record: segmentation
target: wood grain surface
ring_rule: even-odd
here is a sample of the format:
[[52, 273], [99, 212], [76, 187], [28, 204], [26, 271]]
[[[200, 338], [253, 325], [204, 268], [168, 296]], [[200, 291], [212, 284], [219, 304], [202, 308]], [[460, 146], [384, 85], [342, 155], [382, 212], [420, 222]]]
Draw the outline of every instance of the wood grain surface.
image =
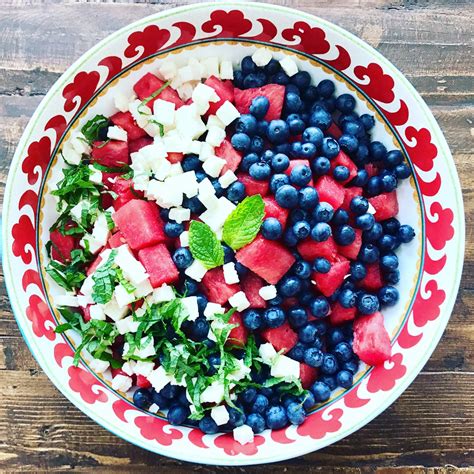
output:
[[[473, 47], [474, 2], [467, 0], [278, 0], [271, 3], [295, 7], [332, 21], [361, 37], [380, 51], [406, 75], [426, 100], [442, 128], [453, 153], [462, 183], [466, 214], [467, 245], [463, 279], [454, 312], [442, 341], [422, 372], [406, 392], [386, 411], [363, 429], [334, 445], [318, 452], [270, 466], [239, 468], [217, 468], [184, 463], [149, 453], [118, 439], [94, 423], [68, 402], [52, 385], [31, 356], [15, 324], [3, 283], [0, 289], [0, 472], [76, 471], [81, 472], [255, 472], [356, 473], [365, 472], [390, 473], [474, 473], [474, 247], [472, 239], [474, 228], [474, 106]], [[88, 3], [0, 1], [0, 198], [1, 200], [10, 162], [23, 129], [45, 93], [64, 70], [95, 43], [117, 29], [149, 14], [188, 2], [158, 1], [148, 3]]]

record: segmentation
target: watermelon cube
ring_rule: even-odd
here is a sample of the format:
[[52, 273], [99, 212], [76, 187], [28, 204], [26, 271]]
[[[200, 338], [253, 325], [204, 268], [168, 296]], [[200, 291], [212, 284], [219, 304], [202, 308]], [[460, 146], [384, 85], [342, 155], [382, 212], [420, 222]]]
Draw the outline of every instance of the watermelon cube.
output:
[[330, 323], [333, 325], [339, 325], [354, 319], [356, 315], [356, 307], [350, 308], [346, 308], [342, 306], [337, 302], [331, 306], [331, 312], [329, 316]]
[[111, 248], [117, 248], [127, 243], [127, 242], [122, 232], [119, 231], [115, 233], [109, 238], [108, 245]]
[[271, 343], [277, 352], [281, 351], [285, 354], [290, 351], [293, 346], [298, 342], [298, 336], [296, 332], [292, 329], [287, 321], [284, 324], [276, 328], [271, 328], [261, 331], [261, 335], [265, 341]]
[[76, 248], [78, 248], [78, 244], [77, 240], [74, 236], [70, 235], [62, 235], [58, 229], [51, 231], [50, 235], [51, 247], [51, 259], [64, 263], [68, 263], [71, 259], [71, 252]]
[[238, 284], [227, 284], [225, 281], [222, 266], [208, 271], [204, 276], [202, 280], [202, 288], [204, 293], [209, 301], [215, 303], [222, 305], [228, 302], [229, 298], [241, 290]]
[[337, 252], [337, 247], [335, 241], [331, 235], [326, 241], [322, 242], [317, 242], [310, 238], [308, 238], [297, 245], [297, 249], [300, 254], [305, 260], [312, 261], [317, 258], [322, 257], [326, 258], [330, 260], [334, 260], [336, 256]]
[[399, 212], [399, 208], [397, 196], [396, 191], [393, 191], [389, 193], [384, 193], [369, 199], [370, 204], [375, 208], [375, 217], [377, 221], [385, 220], [396, 216]]
[[265, 308], [267, 305], [266, 301], [260, 296], [259, 291], [264, 285], [265, 287], [265, 282], [258, 276], [252, 272], [249, 271], [242, 280], [240, 285], [250, 303], [250, 308]]
[[245, 114], [249, 113], [249, 108], [254, 98], [260, 96], [264, 96], [268, 98], [270, 103], [270, 106], [264, 119], [268, 121], [280, 119], [283, 106], [285, 93], [285, 86], [276, 84], [269, 84], [258, 88], [252, 88], [244, 90], [236, 89], [234, 90], [235, 104], [236, 107], [241, 114]]
[[[289, 176], [290, 176], [291, 172], [296, 166], [301, 165], [305, 165], [309, 167], [310, 169], [310, 164], [308, 160], [302, 159], [294, 159], [290, 161], [289, 167], [285, 170], [285, 174]], [[311, 179], [307, 186], [314, 186], [314, 183], [312, 179]]]
[[140, 150], [140, 149], [153, 143], [153, 138], [152, 138], [148, 136], [146, 136], [133, 140], [129, 140], [129, 154], [134, 153]]
[[[165, 83], [151, 73], [146, 73], [133, 87], [133, 88], [138, 98], [143, 101], [159, 90]], [[171, 87], [169, 86], [161, 91], [161, 93], [149, 101], [146, 105], [152, 109], [153, 107], [153, 103], [159, 98], [165, 101], [174, 103], [177, 109], [185, 104], [181, 99], [176, 91]]]
[[182, 162], [183, 158], [184, 158], [184, 154], [180, 152], [168, 152], [167, 155], [166, 159], [171, 163], [174, 164]]
[[378, 291], [384, 285], [383, 280], [380, 268], [378, 263], [373, 263], [375, 264], [370, 264], [366, 265], [366, 269], [367, 273], [365, 277], [359, 283], [360, 286], [369, 291]]
[[230, 170], [234, 172], [236, 171], [242, 159], [242, 154], [234, 149], [230, 141], [226, 137], [219, 147], [215, 148], [214, 155], [227, 161], [221, 171], [222, 176], [226, 171]]
[[304, 363], [300, 363], [300, 377], [301, 383], [304, 389], [309, 389], [315, 382], [318, 375], [318, 369], [308, 365]]
[[329, 272], [325, 274], [317, 272], [312, 272], [312, 278], [316, 283], [317, 287], [322, 294], [327, 297], [331, 296], [339, 287], [343, 283], [344, 279], [349, 272], [350, 264], [349, 260], [348, 260], [343, 257], [338, 256], [337, 260], [331, 263], [331, 268]]
[[143, 196], [143, 192], [138, 192], [133, 189], [133, 181], [130, 179], [125, 179], [118, 177], [110, 186], [111, 190], [115, 192], [117, 196], [113, 203], [114, 210], [117, 210], [124, 206], [128, 202]]
[[136, 377], [136, 385], [140, 388], [149, 388], [151, 387], [151, 383], [145, 376], [138, 374]]
[[333, 178], [327, 175], [325, 175], [319, 178], [315, 186], [318, 192], [320, 202], [326, 202], [330, 204], [335, 210], [339, 208], [343, 203], [345, 194], [345, 190], [341, 183], [336, 182]]
[[339, 127], [333, 122], [332, 122], [328, 129], [327, 129], [325, 133], [328, 135], [329, 135], [336, 139], [340, 138], [342, 135], [342, 133]]
[[157, 288], [164, 284], [164, 283], [169, 284], [176, 282], [179, 276], [179, 273], [165, 244], [159, 243], [159, 244], [139, 250], [138, 255], [139, 260], [145, 268], [149, 276], [150, 282], [153, 288]]
[[265, 214], [265, 218], [272, 217], [276, 218], [281, 224], [283, 228], [285, 227], [289, 212], [288, 209], [285, 209], [279, 206], [274, 197], [267, 196], [263, 198], [265, 208], [264, 210]]
[[353, 198], [357, 196], [362, 196], [363, 194], [363, 189], [360, 187], [347, 187], [349, 188], [345, 188], [345, 191], [344, 200], [341, 206], [341, 208], [349, 212], [350, 210], [350, 204]]
[[383, 316], [379, 311], [371, 315], [361, 317], [356, 320], [353, 325], [354, 333], [353, 349], [363, 362], [370, 365], [378, 365], [389, 359], [391, 355], [391, 345], [389, 335], [384, 325], [384, 321]]
[[137, 125], [135, 120], [130, 112], [119, 112], [110, 117], [113, 124], [125, 130], [127, 134], [128, 141], [138, 139], [143, 137], [147, 135], [145, 131]]
[[268, 194], [269, 185], [269, 181], [260, 181], [256, 180], [245, 173], [238, 173], [238, 180], [244, 184], [247, 196], [259, 194], [263, 197]]
[[248, 337], [248, 331], [245, 327], [243, 323], [241, 314], [235, 311], [231, 316], [229, 320], [229, 324], [234, 324], [239, 325], [230, 330], [229, 336], [226, 342], [226, 345], [235, 345], [240, 347], [244, 347], [246, 345]]
[[94, 273], [101, 262], [102, 260], [102, 258], [99, 254], [92, 263], [87, 269], [86, 274], [88, 276]]
[[90, 310], [90, 306], [92, 305], [87, 305], [87, 306], [83, 308], [83, 318], [85, 322], [89, 322], [91, 319]]
[[234, 87], [231, 80], [221, 80], [214, 76], [210, 76], [205, 82], [206, 85], [213, 88], [220, 99], [218, 102], [212, 102], [209, 104], [209, 108], [207, 112], [208, 115], [215, 115], [218, 109], [222, 106], [225, 101], [234, 102]]
[[374, 176], [378, 175], [380, 171], [378, 167], [374, 164], [373, 163], [369, 163], [365, 165], [365, 170], [367, 171], [369, 178]]
[[128, 164], [130, 161], [128, 143], [123, 141], [110, 140], [109, 142], [103, 142], [97, 141], [93, 143], [91, 154], [92, 161], [99, 163], [101, 165], [108, 167], [121, 167]]
[[344, 166], [348, 168], [350, 173], [349, 178], [341, 182], [342, 184], [346, 184], [350, 181], [357, 176], [358, 168], [350, 158], [341, 150], [337, 156], [331, 161], [331, 170], [338, 166]]
[[260, 234], [253, 242], [239, 250], [236, 254], [237, 261], [251, 270], [270, 284], [276, 284], [295, 262], [295, 258], [287, 248], [275, 241], [266, 240]]
[[113, 219], [116, 225], [122, 233], [129, 245], [134, 250], [138, 250], [164, 241], [166, 237], [164, 233], [164, 226], [159, 214], [158, 207], [154, 202], [137, 199], [133, 199], [116, 211], [113, 215]]
[[358, 256], [360, 249], [362, 245], [362, 231], [359, 229], [355, 229], [355, 238], [354, 242], [348, 245], [344, 246], [338, 246], [338, 250], [339, 254], [347, 258], [352, 260], [356, 260]]

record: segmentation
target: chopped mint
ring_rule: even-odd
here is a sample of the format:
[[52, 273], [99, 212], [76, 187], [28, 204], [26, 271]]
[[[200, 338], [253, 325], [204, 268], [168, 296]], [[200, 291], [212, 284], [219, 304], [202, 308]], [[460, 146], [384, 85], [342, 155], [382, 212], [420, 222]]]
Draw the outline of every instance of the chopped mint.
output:
[[92, 297], [96, 304], [107, 304], [112, 298], [115, 287], [115, 283], [117, 276], [117, 269], [114, 265], [115, 256], [117, 255], [117, 250], [113, 249], [111, 252], [106, 262], [98, 267], [92, 278], [94, 282], [93, 287]]
[[109, 127], [109, 119], [102, 115], [97, 115], [86, 123], [82, 128], [81, 131], [85, 138], [88, 143], [91, 144], [99, 139], [102, 129]]

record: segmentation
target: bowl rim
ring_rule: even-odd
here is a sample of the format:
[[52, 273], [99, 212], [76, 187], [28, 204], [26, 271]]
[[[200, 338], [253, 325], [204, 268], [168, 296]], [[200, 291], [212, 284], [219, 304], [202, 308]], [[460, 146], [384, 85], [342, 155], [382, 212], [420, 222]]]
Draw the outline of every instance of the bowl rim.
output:
[[[453, 309], [461, 280], [465, 246], [465, 229], [464, 208], [460, 183], [452, 156], [443, 134], [426, 103], [408, 80], [389, 60], [367, 43], [353, 34], [333, 23], [319, 17], [293, 8], [257, 2], [239, 1], [233, 2], [205, 2], [168, 9], [144, 17], [117, 30], [94, 45], [61, 74], [37, 107], [21, 137], [11, 163], [4, 194], [4, 208], [7, 216], [11, 203], [13, 174], [20, 161], [29, 135], [35, 130], [37, 120], [50, 102], [69, 78], [70, 74], [88, 59], [96, 54], [108, 43], [141, 25], [186, 12], [197, 10], [212, 10], [218, 7], [232, 7], [277, 11], [308, 19], [340, 34], [358, 47], [369, 51], [374, 59], [381, 62], [391, 74], [397, 75], [397, 79], [417, 102], [417, 107], [423, 114], [439, 145], [443, 160], [447, 163], [451, 175], [451, 183], [455, 189], [455, 199], [457, 204], [458, 222], [456, 235], [458, 246], [457, 267], [459, 271], [454, 277], [450, 293], [446, 295], [445, 306], [439, 318], [437, 331], [419, 362], [396, 388], [392, 389], [383, 403], [369, 414], [359, 423], [342, 432], [334, 433], [330, 440], [318, 440], [318, 450], [336, 442], [360, 429], [384, 411], [400, 396], [413, 381], [432, 354], [442, 336]], [[298, 450], [298, 443], [293, 444], [291, 452], [284, 450], [283, 454], [265, 458], [260, 454], [250, 457], [233, 457], [214, 459], [206, 455], [204, 460], [190, 460], [184, 454], [182, 457], [168, 454], [165, 446], [157, 444], [155, 449], [140, 445], [116, 432], [113, 426], [106, 427], [100, 422], [85, 403], [78, 404], [63, 387], [55, 383], [56, 388], [73, 404], [102, 427], [123, 439], [153, 453], [163, 455], [188, 462], [194, 462], [218, 465], [243, 465], [260, 464], [280, 461], [309, 453], [315, 451], [306, 447]], [[7, 292], [18, 327], [29, 349], [50, 380], [55, 380], [48, 366], [44, 367], [39, 361], [38, 355], [23, 331], [24, 318], [24, 309], [11, 297], [16, 285], [5, 263], [11, 251], [9, 245], [8, 226], [3, 225], [2, 240], [2, 264], [4, 269]], [[210, 455], [214, 448], [207, 451]]]

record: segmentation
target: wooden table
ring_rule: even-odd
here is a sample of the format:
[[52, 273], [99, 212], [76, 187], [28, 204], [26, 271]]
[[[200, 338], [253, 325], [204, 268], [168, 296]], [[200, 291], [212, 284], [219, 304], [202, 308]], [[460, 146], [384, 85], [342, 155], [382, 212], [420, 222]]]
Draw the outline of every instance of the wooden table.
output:
[[[474, 156], [473, 149], [474, 93], [472, 44], [474, 17], [474, 2], [466, 0], [279, 0], [271, 3], [289, 5], [313, 13], [336, 23], [359, 36], [375, 47], [405, 73], [425, 99], [442, 127], [454, 156], [463, 187], [467, 222], [467, 238], [466, 259], [460, 293], [448, 328], [437, 350], [416, 380], [392, 407], [367, 426], [339, 443], [318, 452], [272, 466], [273, 471], [330, 472], [474, 472], [474, 247], [470, 239], [474, 230]], [[179, 473], [191, 470], [205, 472], [238, 471], [232, 468], [214, 468], [192, 465], [157, 456], [126, 443], [98, 426], [73, 406], [57, 391], [32, 358], [16, 327], [3, 283], [0, 290], [0, 470], [21, 471], [74, 470], [82, 472], [149, 472], [153, 469]], [[23, 129], [45, 93], [59, 76], [70, 64], [99, 40], [128, 23], [155, 12], [185, 3], [168, 0], [157, 0], [157, 4], [134, 4], [42, 2], [36, 5], [21, 0], [5, 4], [0, 9], [0, 178], [3, 191], [10, 162]], [[248, 472], [267, 472], [269, 467], [238, 469]]]

